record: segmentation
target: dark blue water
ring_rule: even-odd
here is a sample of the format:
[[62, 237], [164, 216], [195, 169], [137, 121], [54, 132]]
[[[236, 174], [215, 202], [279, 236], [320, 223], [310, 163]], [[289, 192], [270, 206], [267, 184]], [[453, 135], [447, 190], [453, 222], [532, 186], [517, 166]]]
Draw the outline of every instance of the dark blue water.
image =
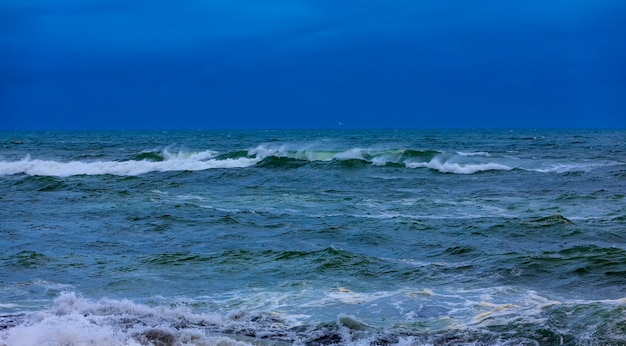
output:
[[2, 132], [0, 141], [0, 343], [8, 345], [116, 345], [157, 344], [170, 345], [258, 344], [445, 345], [626, 344], [626, 131], [612, 130], [382, 131], [345, 131]]

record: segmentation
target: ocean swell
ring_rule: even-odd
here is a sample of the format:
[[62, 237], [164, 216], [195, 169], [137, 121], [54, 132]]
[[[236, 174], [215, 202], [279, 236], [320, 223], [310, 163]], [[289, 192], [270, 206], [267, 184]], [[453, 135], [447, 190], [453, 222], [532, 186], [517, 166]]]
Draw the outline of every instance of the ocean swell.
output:
[[310, 165], [316, 168], [358, 168], [364, 165], [382, 167], [388, 166], [414, 169], [423, 168], [442, 173], [463, 174], [471, 174], [490, 171], [507, 171], [518, 169], [540, 173], [554, 173], [583, 172], [606, 166], [624, 164], [619, 162], [596, 162], [556, 160], [524, 159], [484, 152], [453, 152], [399, 148], [384, 149], [368, 148], [326, 149], [316, 147], [312, 145], [298, 146], [284, 144], [280, 145], [267, 145], [263, 144], [248, 150], [237, 150], [222, 152], [207, 150], [196, 152], [160, 150], [144, 151], [119, 160], [97, 161], [72, 160], [67, 161], [33, 158], [27, 154], [23, 159], [14, 161], [0, 161], [0, 176], [23, 174], [35, 176], [44, 176], [65, 177], [79, 175], [104, 175], [135, 176], [153, 172], [184, 171], [199, 171], [213, 169], [247, 168], [255, 166], [267, 168], [294, 168]]

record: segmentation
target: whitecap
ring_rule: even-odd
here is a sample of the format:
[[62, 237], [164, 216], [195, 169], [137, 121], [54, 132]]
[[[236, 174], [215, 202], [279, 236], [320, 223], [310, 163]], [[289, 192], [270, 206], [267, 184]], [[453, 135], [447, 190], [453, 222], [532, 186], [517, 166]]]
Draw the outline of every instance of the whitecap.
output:
[[427, 163], [426, 167], [437, 170], [444, 173], [471, 174], [484, 171], [497, 170], [511, 170], [514, 168], [509, 166], [502, 164], [494, 162], [476, 163], [461, 163], [448, 161], [444, 161], [437, 157]]
[[[258, 163], [259, 159], [251, 158], [226, 159], [220, 160], [213, 159], [201, 160], [193, 155], [183, 158], [175, 156], [169, 159], [158, 162], [144, 160], [140, 161], [133, 160], [127, 161], [94, 161], [90, 162], [80, 161], [63, 162], [47, 160], [32, 159], [28, 156], [21, 160], [10, 162], [0, 162], [0, 175], [25, 174], [35, 176], [47, 176], [66, 177], [78, 175], [104, 175], [135, 176], [152, 172], [185, 171], [196, 171], [221, 168], [240, 168], [252, 166]], [[201, 154], [199, 158], [205, 158]]]

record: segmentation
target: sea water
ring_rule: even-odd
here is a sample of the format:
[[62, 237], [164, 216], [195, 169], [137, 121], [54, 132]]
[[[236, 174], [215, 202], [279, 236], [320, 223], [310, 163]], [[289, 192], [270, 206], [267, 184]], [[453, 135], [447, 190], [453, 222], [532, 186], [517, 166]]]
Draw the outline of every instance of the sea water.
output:
[[423, 345], [537, 345], [626, 344], [626, 130], [352, 130], [282, 131], [120, 131], [98, 132], [0, 132], [0, 345]]

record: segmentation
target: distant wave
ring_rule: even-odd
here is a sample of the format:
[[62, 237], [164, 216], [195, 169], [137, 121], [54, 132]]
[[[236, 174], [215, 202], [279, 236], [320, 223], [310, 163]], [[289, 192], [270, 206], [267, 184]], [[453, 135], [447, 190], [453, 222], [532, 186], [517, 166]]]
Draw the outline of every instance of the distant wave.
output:
[[[35, 176], [46, 176], [65, 177], [79, 175], [105, 175], [134, 176], [154, 172], [183, 171], [198, 171], [212, 169], [227, 169], [253, 167], [290, 168], [303, 166], [312, 163], [331, 163], [330, 167], [353, 168], [364, 165], [383, 166], [394, 166], [414, 169], [425, 168], [443, 173], [462, 174], [471, 174], [488, 171], [508, 171], [518, 169], [543, 173], [562, 173], [576, 171], [587, 171], [601, 166], [623, 164], [618, 162], [576, 162], [523, 159], [484, 152], [449, 152], [430, 150], [354, 148], [339, 150], [318, 149], [312, 146], [297, 147], [288, 145], [261, 145], [249, 150], [238, 150], [222, 153], [211, 150], [195, 152], [171, 152], [167, 150], [143, 151], [122, 159], [111, 161], [96, 161], [74, 160], [66, 162], [33, 158], [29, 155], [18, 161], [0, 161], [0, 176], [23, 174]], [[315, 167], [325, 167], [323, 164]]]
[[102, 175], [106, 174], [124, 176], [134, 176], [152, 172], [183, 171], [194, 171], [218, 168], [234, 168], [252, 166], [259, 160], [254, 158], [226, 159], [221, 160], [215, 159], [203, 160], [191, 157], [167, 159], [160, 161], [143, 160], [139, 161], [135, 160], [125, 161], [95, 161], [91, 162], [79, 161], [61, 162], [57, 161], [33, 159], [28, 156], [20, 161], [8, 162], [0, 162], [0, 175], [22, 174], [64, 177], [78, 175]]

